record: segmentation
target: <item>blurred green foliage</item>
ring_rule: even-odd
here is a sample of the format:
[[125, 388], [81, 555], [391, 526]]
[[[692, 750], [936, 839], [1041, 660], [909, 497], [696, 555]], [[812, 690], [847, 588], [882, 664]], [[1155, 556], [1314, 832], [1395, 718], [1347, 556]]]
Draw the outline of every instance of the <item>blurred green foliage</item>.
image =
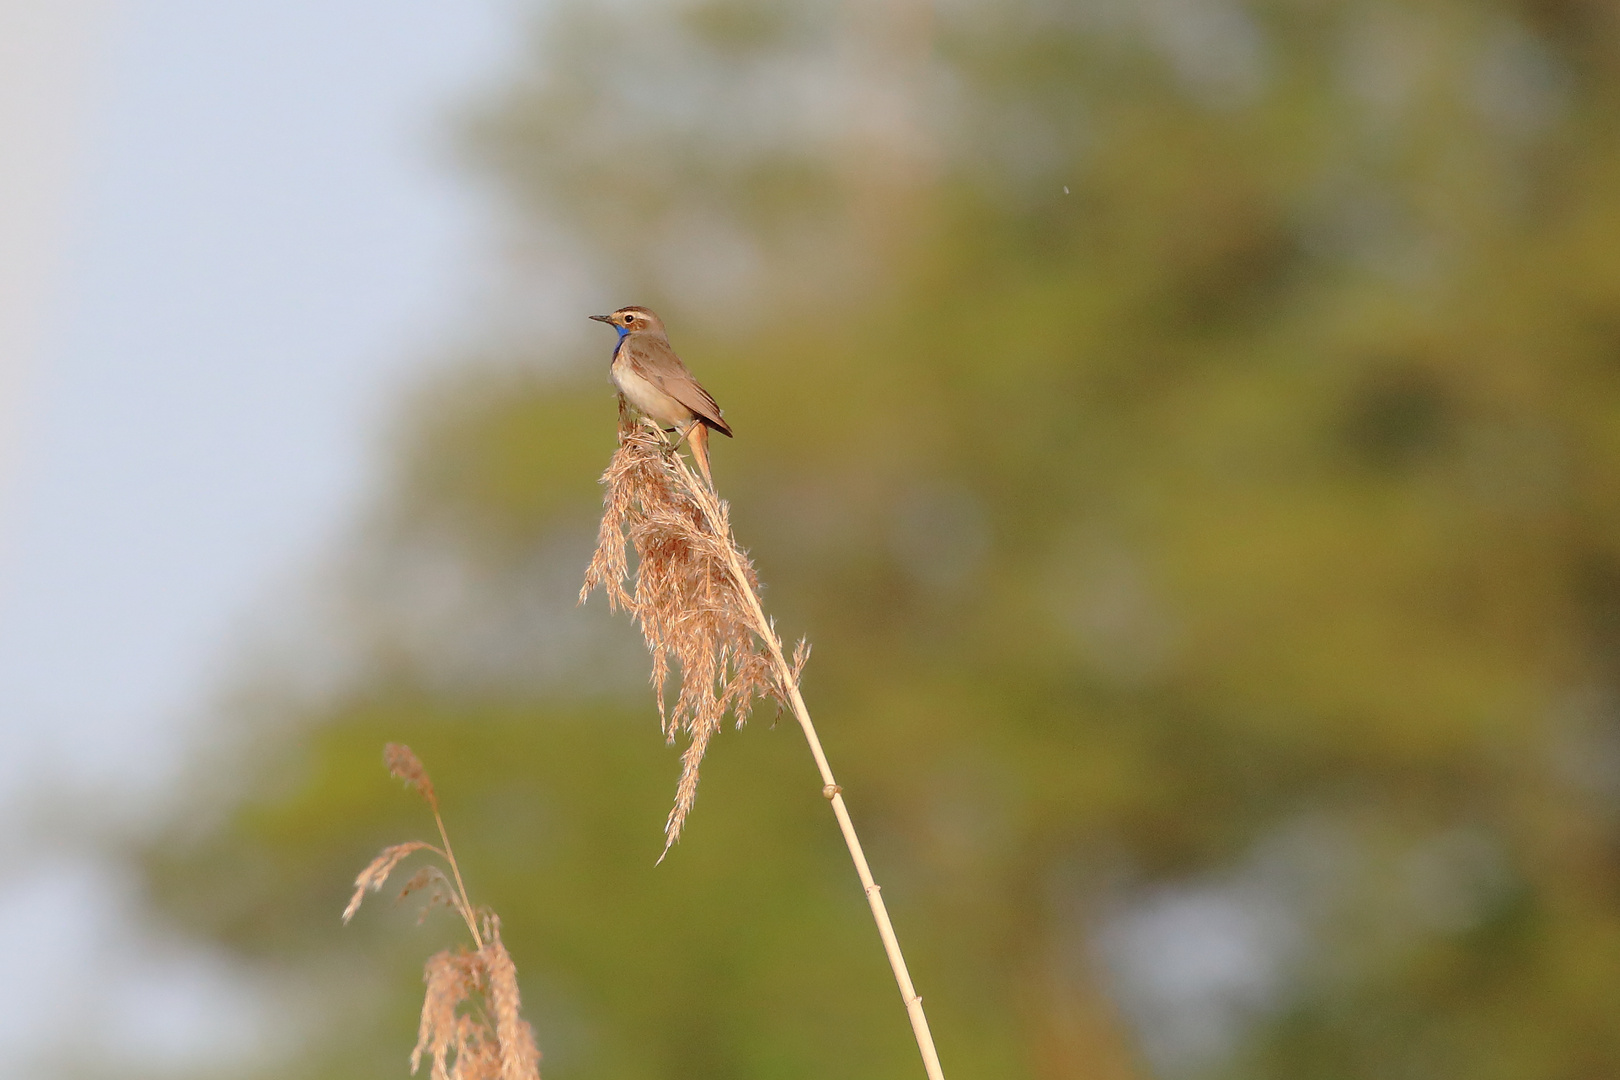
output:
[[[953, 1077], [1597, 1078], [1620, 1072], [1620, 18], [1600, 0], [1020, 0], [839, 4], [560, 3], [541, 24], [531, 62], [467, 124], [469, 153], [508, 197], [514, 251], [567, 277], [599, 309], [650, 304], [739, 433], [715, 448], [715, 471], [784, 633], [815, 642], [805, 688], [889, 903]], [[383, 776], [382, 742], [410, 742], [436, 777], [471, 892], [502, 914], [551, 1078], [920, 1076], [901, 1006], [797, 730], [762, 717], [713, 744], [686, 838], [654, 868], [678, 762], [662, 744], [631, 625], [573, 605], [614, 429], [606, 336], [581, 323], [502, 363], [459, 367], [418, 397], [396, 484], [352, 573], [354, 667], [342, 687], [261, 726], [201, 815], [149, 853], [153, 896], [182, 925], [302, 980], [326, 1016], [293, 1071], [308, 1078], [401, 1076], [414, 1033], [418, 965], [454, 928], [372, 911], [339, 929], [349, 880], [382, 844], [427, 832], [425, 814]], [[1237, 952], [1223, 976], [1197, 981], [1210, 950]]]

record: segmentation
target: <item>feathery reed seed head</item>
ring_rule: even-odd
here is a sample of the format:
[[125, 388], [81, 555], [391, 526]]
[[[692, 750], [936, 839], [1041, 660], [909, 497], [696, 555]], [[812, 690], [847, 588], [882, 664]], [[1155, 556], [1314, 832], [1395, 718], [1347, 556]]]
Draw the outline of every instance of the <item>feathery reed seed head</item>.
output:
[[454, 886], [438, 866], [430, 865], [421, 868], [405, 884], [395, 898], [395, 904], [403, 902], [408, 896], [426, 892], [418, 912], [418, 925], [422, 924], [433, 909], [440, 906], [455, 908], [460, 905]]
[[425, 768], [408, 745], [393, 743], [387, 743], [384, 750], [384, 760], [391, 775], [413, 785], [436, 812], [437, 803], [435, 790]]
[[440, 952], [429, 958], [423, 974], [426, 986], [417, 1042], [409, 1060], [415, 1075], [425, 1054], [431, 1058], [431, 1080], [539, 1080], [539, 1053], [532, 1027], [523, 1020], [515, 966], [500, 937], [500, 921], [489, 909], [473, 907], [462, 884], [427, 771], [408, 746], [388, 743], [384, 759], [391, 774], [414, 785], [429, 803], [444, 842], [443, 849], [419, 840], [388, 846], [366, 866], [356, 880], [356, 890], [342, 916], [346, 924], [360, 906], [367, 891], [379, 891], [403, 859], [423, 849], [443, 858], [455, 875], [454, 883], [437, 865], [423, 866], [404, 884], [397, 899], [428, 890], [420, 917], [440, 904], [454, 908], [466, 924], [479, 948]]
[[[598, 587], [606, 593], [611, 609], [626, 609], [639, 624], [652, 658], [652, 676], [663, 733], [671, 744], [680, 731], [689, 736], [674, 804], [666, 823], [665, 853], [678, 838], [695, 798], [701, 762], [710, 739], [730, 712], [739, 728], [747, 719], [756, 696], [786, 701], [786, 694], [762, 642], [759, 608], [750, 600], [760, 588], [752, 564], [731, 535], [727, 504], [701, 483], [653, 425], [620, 425], [619, 446], [601, 480], [606, 490], [597, 548], [586, 571], [580, 602]], [[680, 690], [672, 708], [664, 691], [673, 664], [679, 670]], [[632, 587], [627, 542], [636, 556]]]
[[360, 906], [367, 890], [378, 892], [401, 860], [417, 851], [426, 849], [438, 852], [437, 848], [425, 842], [412, 841], [387, 847], [366, 866], [355, 880], [355, 891], [342, 916], [342, 921], [347, 924]]
[[410, 1058], [412, 1075], [417, 1072], [424, 1052], [432, 1058], [431, 1080], [493, 1080], [500, 1074], [491, 1054], [493, 1034], [481, 1020], [463, 1012], [461, 1007], [473, 1002], [485, 977], [481, 954], [461, 948], [454, 951], [446, 950], [431, 956], [423, 969], [426, 988], [419, 1026], [419, 1036]]
[[521, 1003], [515, 966], [501, 939], [499, 920], [491, 914], [488, 918], [488, 944], [481, 950], [488, 975], [488, 1000], [493, 1010], [495, 1034], [500, 1054], [500, 1080], [526, 1080], [538, 1077], [538, 1064], [540, 1057], [532, 1027], [521, 1018]]
[[411, 1054], [411, 1071], [416, 1073], [424, 1055], [431, 1057], [431, 1080], [538, 1080], [540, 1056], [531, 1026], [521, 1018], [521, 1005], [515, 967], [499, 936], [499, 921], [491, 918], [488, 924], [488, 944], [476, 951], [461, 949], [437, 953], [428, 960], [423, 973], [426, 990], [420, 1019], [418, 1041]]

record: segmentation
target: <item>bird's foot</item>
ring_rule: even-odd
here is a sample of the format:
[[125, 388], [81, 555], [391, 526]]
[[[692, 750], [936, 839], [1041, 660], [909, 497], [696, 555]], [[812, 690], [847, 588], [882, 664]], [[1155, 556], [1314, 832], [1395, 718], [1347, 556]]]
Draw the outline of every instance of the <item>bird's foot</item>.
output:
[[681, 439], [680, 431], [673, 427], [666, 428], [647, 417], [643, 421], [654, 434], [660, 443], [662, 453], [667, 457], [678, 452]]

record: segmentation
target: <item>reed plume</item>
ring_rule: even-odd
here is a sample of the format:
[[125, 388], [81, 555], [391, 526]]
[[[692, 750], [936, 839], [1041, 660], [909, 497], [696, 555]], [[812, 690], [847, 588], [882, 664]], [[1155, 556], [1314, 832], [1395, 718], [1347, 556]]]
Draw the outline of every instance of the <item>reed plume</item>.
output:
[[[699, 767], [709, 742], [729, 712], [741, 728], [757, 698], [767, 697], [794, 712], [823, 780], [822, 795], [829, 800], [865, 893], [904, 1002], [929, 1080], [944, 1080], [920, 998], [915, 992], [887, 912], [798, 686], [810, 645], [801, 638], [791, 660], [759, 600], [759, 583], [753, 564], [732, 536], [728, 504], [695, 474], [653, 421], [629, 422], [621, 399], [618, 447], [601, 479], [606, 491], [597, 547], [586, 571], [579, 602], [601, 587], [612, 609], [625, 609], [638, 623], [652, 657], [652, 678], [664, 735], [671, 744], [681, 730], [689, 735], [674, 804], [665, 825], [665, 856], [679, 836], [695, 799]], [[674, 708], [666, 708], [665, 686], [670, 677], [672, 657], [679, 670], [680, 689]], [[637, 556], [632, 571], [626, 544]]]
[[419, 921], [436, 906], [451, 906], [464, 921], [476, 947], [442, 951], [429, 958], [423, 971], [426, 988], [417, 1043], [410, 1056], [412, 1075], [418, 1071], [424, 1054], [431, 1058], [431, 1080], [539, 1080], [539, 1053], [532, 1028], [520, 1016], [520, 999], [515, 966], [500, 936], [500, 921], [493, 911], [471, 905], [441, 817], [436, 791], [421, 761], [406, 745], [390, 743], [383, 754], [390, 774], [414, 786], [431, 808], [444, 846], [416, 840], [386, 847], [357, 875], [354, 893], [341, 918], [348, 924], [368, 892], [380, 892], [401, 861], [422, 850], [438, 856], [451, 870], [453, 881], [437, 865], [424, 865], [404, 884], [395, 901], [420, 893], [422, 904]]
[[[606, 491], [596, 550], [585, 574], [580, 603], [598, 586], [605, 591], [611, 608], [628, 610], [639, 624], [652, 657], [652, 679], [663, 733], [672, 745], [681, 731], [688, 736], [674, 803], [665, 825], [665, 852], [678, 839], [696, 796], [700, 764], [710, 741], [729, 712], [741, 728], [758, 697], [772, 697], [785, 706], [789, 698], [754, 619], [758, 582], [753, 565], [732, 541], [725, 502], [717, 500], [686, 471], [690, 484], [679, 483], [677, 469], [686, 469], [655, 426], [620, 424], [620, 445], [602, 479]], [[679, 668], [680, 689], [672, 708], [665, 697], [672, 663]], [[626, 549], [627, 539], [637, 555], [633, 593], [625, 587], [630, 574]]]

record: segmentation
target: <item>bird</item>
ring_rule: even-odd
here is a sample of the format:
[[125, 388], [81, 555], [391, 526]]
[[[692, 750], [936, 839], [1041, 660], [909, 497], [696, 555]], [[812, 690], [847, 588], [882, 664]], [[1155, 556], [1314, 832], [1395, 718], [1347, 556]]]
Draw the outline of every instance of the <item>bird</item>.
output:
[[712, 396], [699, 384], [671, 347], [662, 320], [648, 308], [630, 305], [606, 315], [594, 315], [589, 318], [613, 326], [618, 332], [610, 367], [610, 377], [626, 401], [661, 427], [677, 430], [686, 439], [711, 490], [714, 486], [709, 464], [708, 435], [710, 428], [732, 438], [734, 434]]

